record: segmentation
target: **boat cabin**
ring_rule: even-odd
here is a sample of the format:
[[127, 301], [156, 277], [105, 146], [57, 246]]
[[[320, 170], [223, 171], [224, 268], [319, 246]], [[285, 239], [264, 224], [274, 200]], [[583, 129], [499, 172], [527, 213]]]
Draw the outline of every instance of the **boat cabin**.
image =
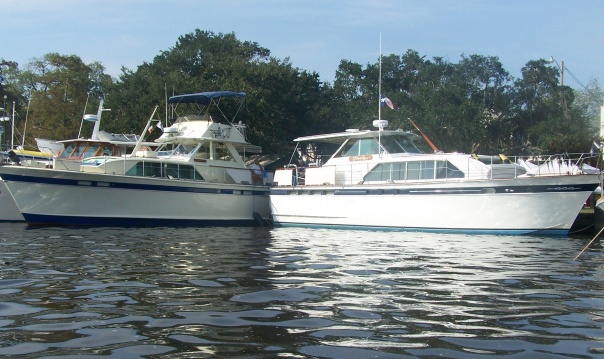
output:
[[[397, 183], [404, 183], [420, 181], [436, 181], [469, 178], [511, 178], [527, 173], [523, 167], [513, 163], [486, 163], [467, 154], [455, 153], [425, 153], [418, 144], [420, 137], [413, 133], [399, 130], [393, 131], [348, 130], [342, 133], [303, 137], [294, 140], [304, 145], [298, 145], [294, 156], [303, 159], [290, 165], [275, 174], [275, 182], [279, 186], [320, 185], [351, 185]], [[327, 157], [326, 152], [320, 148], [324, 145], [331, 146], [332, 152], [323, 164], [323, 159]], [[303, 160], [310, 157], [310, 161]]]

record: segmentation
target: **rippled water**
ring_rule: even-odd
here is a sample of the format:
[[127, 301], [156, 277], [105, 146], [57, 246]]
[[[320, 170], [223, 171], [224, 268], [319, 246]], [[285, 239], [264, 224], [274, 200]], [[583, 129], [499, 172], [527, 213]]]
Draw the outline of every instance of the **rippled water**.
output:
[[128, 229], [112, 228], [73, 229], [63, 228], [29, 228], [21, 224], [0, 224], [0, 355], [24, 358], [57, 357], [169, 358], [228, 357], [255, 358], [365, 358], [432, 357], [467, 358], [494, 356], [510, 358], [586, 358], [604, 355], [604, 278], [602, 248], [597, 242], [576, 261], [572, 260], [591, 238], [558, 238], [452, 235], [415, 233], [293, 229], [243, 228]]

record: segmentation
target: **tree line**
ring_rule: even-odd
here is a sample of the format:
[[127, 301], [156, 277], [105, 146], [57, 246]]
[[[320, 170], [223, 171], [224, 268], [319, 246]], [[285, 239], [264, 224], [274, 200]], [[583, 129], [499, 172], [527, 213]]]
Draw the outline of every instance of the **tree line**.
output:
[[[349, 128], [369, 129], [378, 115], [390, 122], [389, 129], [416, 130], [409, 120], [413, 120], [440, 150], [462, 152], [523, 154], [588, 152], [593, 141], [599, 141], [599, 113], [604, 97], [597, 80], [591, 80], [585, 88], [578, 90], [559, 84], [559, 68], [545, 60], [529, 60], [522, 69], [520, 79], [511, 76], [495, 56], [461, 55], [460, 62], [452, 63], [440, 57], [428, 59], [412, 49], [401, 55], [389, 54], [376, 59], [375, 63], [360, 64], [342, 59], [332, 83], [320, 81], [319, 74], [295, 67], [288, 58], [278, 59], [257, 43], [237, 39], [235, 34], [196, 30], [179, 38], [173, 47], [160, 53], [149, 63], [145, 62], [134, 70], [123, 68], [118, 78], [109, 76], [100, 62], [85, 63], [76, 55], [47, 54], [21, 67], [10, 60], [0, 61], [0, 83], [6, 111], [15, 103], [15, 136], [20, 139], [25, 132], [25, 146], [35, 144], [32, 138], [39, 137], [59, 140], [78, 137], [81, 125], [83, 137], [93, 126], [81, 122], [84, 112], [94, 113], [101, 98], [112, 111], [103, 114], [102, 130], [115, 133], [141, 133], [155, 106], [159, 106], [159, 114], [166, 114], [169, 122], [173, 121], [165, 100], [169, 95], [220, 90], [242, 91], [247, 93], [247, 100], [237, 117], [247, 124], [249, 142], [262, 146], [264, 153], [277, 156], [289, 154], [294, 138], [307, 135], [342, 131]], [[380, 72], [382, 93], [397, 105], [398, 109], [379, 108]]]

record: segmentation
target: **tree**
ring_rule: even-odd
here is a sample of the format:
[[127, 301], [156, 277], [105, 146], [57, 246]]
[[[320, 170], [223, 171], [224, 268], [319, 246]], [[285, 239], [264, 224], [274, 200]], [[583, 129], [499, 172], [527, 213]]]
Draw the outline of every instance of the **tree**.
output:
[[[292, 66], [288, 59], [280, 60], [270, 57], [270, 51], [254, 42], [238, 40], [234, 34], [215, 34], [211, 32], [198, 30], [180, 37], [175, 46], [155, 57], [152, 63], [145, 63], [133, 71], [124, 70], [108, 97], [108, 101], [114, 109], [119, 122], [110, 125], [122, 128], [137, 128], [144, 124], [140, 115], [150, 113], [155, 104], [164, 110], [165, 92], [167, 88], [169, 95], [221, 90], [242, 91], [248, 93], [245, 105], [238, 117], [248, 125], [247, 135], [252, 143], [262, 146], [265, 153], [282, 153], [291, 147], [291, 141], [296, 134], [306, 131], [318, 130], [322, 123], [312, 116], [321, 104], [322, 85], [318, 78], [318, 74], [306, 72]], [[169, 120], [174, 121], [170, 112]], [[232, 113], [237, 109], [226, 110]]]
[[[601, 107], [604, 103], [604, 92], [600, 87], [596, 79], [592, 79], [583, 90], [575, 91], [575, 99], [574, 104], [587, 118], [594, 129], [599, 129], [601, 125], [600, 123]], [[596, 132], [593, 134], [597, 137], [602, 137], [601, 132]]]
[[35, 146], [33, 138], [38, 137], [57, 139], [64, 139], [77, 137], [86, 103], [95, 107], [99, 98], [103, 96], [104, 90], [111, 82], [110, 76], [104, 74], [104, 67], [97, 62], [87, 65], [76, 55], [62, 55], [55, 53], [50, 53], [28, 63], [23, 71], [16, 71], [11, 74], [12, 85], [19, 88], [18, 104], [19, 114], [15, 120], [16, 130], [22, 134], [25, 129], [25, 121], [27, 120], [27, 132], [24, 146], [31, 148]]
[[522, 70], [523, 77], [515, 82], [515, 88], [512, 105], [512, 143], [514, 147], [525, 153], [546, 153], [583, 152], [590, 148], [594, 130], [589, 118], [581, 108], [574, 105], [574, 92], [569, 86], [559, 86], [558, 77], [559, 73], [557, 68], [547, 66], [545, 60], [528, 61], [528, 63]]

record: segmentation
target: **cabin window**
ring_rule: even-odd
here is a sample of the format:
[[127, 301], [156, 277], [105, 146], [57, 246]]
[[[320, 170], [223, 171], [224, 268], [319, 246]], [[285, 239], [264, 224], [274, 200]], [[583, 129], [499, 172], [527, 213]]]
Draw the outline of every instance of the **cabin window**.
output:
[[207, 160], [213, 157], [212, 155], [211, 157], [211, 151], [210, 146], [206, 143], [205, 143], [200, 146], [196, 152], [194, 157], [197, 159]]
[[83, 154], [83, 158], [93, 157], [98, 149], [99, 148], [99, 144], [91, 143], [93, 144], [89, 144], [88, 147], [84, 150]]
[[397, 163], [393, 163], [379, 164], [367, 174], [366, 174], [363, 180], [367, 182], [376, 181], [397, 181], [406, 180], [406, 162], [399, 162]]
[[373, 138], [360, 138], [358, 139], [350, 139], [342, 148], [338, 156], [341, 157], [358, 156], [375, 154], [379, 154], [379, 145], [377, 139]]
[[465, 174], [455, 166], [448, 161], [437, 161], [436, 177], [437, 179], [456, 178], [464, 178]]
[[455, 178], [463, 178], [465, 174], [447, 161], [410, 161], [408, 162], [400, 162], [380, 164], [373, 169], [364, 177], [364, 181], [368, 182], [375, 181], [410, 181], [438, 179]]
[[125, 175], [143, 177], [165, 177], [173, 179], [203, 180], [203, 177], [195, 171], [194, 167], [190, 165], [174, 164], [168, 164], [157, 162], [143, 162], [139, 162], [126, 173]]
[[68, 144], [61, 153], [59, 157], [62, 158], [66, 158], [71, 157], [71, 153], [73, 152], [75, 145], [76, 144], [70, 143], [72, 144]]
[[383, 148], [389, 153], [416, 153], [420, 154], [423, 153], [412, 141], [407, 138], [400, 136], [383, 136], [380, 141]]
[[73, 157], [80, 158], [86, 147], [86, 145], [78, 144], [72, 152], [69, 157]]
[[236, 161], [234, 157], [231, 153], [228, 147], [223, 143], [218, 143], [218, 141], [215, 145], [216, 157], [214, 158], [218, 160], [225, 161], [236, 162]]
[[420, 180], [433, 179], [435, 178], [434, 169], [434, 161], [415, 161], [407, 163], [407, 180]]
[[161, 163], [157, 162], [139, 162], [125, 173], [127, 175], [131, 176], [144, 177], [161, 177], [162, 173], [161, 168]]
[[188, 155], [190, 154], [195, 150], [196, 146], [192, 145], [179, 144], [174, 150], [173, 153], [175, 155]]
[[165, 164], [164, 172], [164, 176], [175, 179], [203, 180], [201, 175], [195, 171], [194, 167], [189, 165], [175, 164]]
[[[112, 147], [109, 145], [103, 145], [99, 154], [100, 155], [105, 156], [109, 156], [113, 155], [112, 151]], [[117, 156], [121, 155], [120, 151], [118, 149], [118, 153], [116, 153]]]

